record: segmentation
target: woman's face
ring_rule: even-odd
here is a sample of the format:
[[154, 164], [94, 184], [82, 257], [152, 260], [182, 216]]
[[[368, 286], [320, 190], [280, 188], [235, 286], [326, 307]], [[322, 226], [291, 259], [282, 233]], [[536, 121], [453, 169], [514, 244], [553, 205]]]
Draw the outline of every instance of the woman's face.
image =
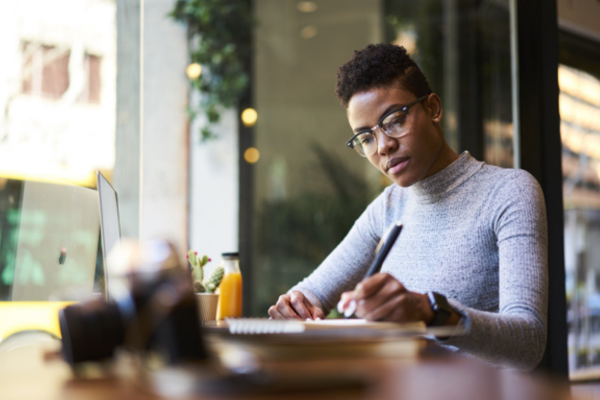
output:
[[[441, 102], [437, 94], [432, 94], [426, 99], [410, 107], [408, 111], [408, 117], [411, 123], [408, 133], [400, 138], [391, 138], [384, 134], [381, 129], [376, 129], [375, 134], [377, 138], [377, 151], [367, 158], [371, 163], [395, 183], [403, 187], [408, 187], [421, 180], [443, 169], [453, 161], [448, 159], [448, 149], [439, 126], [442, 114]], [[357, 93], [350, 99], [347, 110], [347, 116], [351, 127], [355, 133], [365, 129], [370, 129], [378, 124], [380, 118], [390, 110], [404, 106], [416, 100], [417, 96], [395, 85], [382, 88], [374, 88], [364, 92]]]

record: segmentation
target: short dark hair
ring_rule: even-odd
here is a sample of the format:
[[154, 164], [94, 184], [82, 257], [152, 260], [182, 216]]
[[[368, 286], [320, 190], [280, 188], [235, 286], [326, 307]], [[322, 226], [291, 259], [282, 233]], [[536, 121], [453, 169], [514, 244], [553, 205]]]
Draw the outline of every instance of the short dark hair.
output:
[[384, 87], [397, 82], [406, 90], [412, 93], [417, 97], [421, 97], [433, 93], [426, 78], [415, 62], [410, 57], [404, 47], [386, 43], [371, 44], [361, 50], [355, 51], [351, 59], [340, 67], [337, 74], [336, 94], [342, 105], [347, 108], [350, 100], [354, 94], [374, 88]]

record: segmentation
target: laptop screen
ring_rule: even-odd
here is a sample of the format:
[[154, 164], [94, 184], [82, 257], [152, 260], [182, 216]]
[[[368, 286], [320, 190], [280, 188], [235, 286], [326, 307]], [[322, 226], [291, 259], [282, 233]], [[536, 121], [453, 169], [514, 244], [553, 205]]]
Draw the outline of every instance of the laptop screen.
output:
[[0, 200], [3, 210], [0, 214], [0, 254], [1, 300], [24, 301], [68, 301], [79, 300], [92, 294], [99, 241], [99, 226], [97, 193], [93, 190], [76, 186], [29, 181], [11, 180], [0, 193]]

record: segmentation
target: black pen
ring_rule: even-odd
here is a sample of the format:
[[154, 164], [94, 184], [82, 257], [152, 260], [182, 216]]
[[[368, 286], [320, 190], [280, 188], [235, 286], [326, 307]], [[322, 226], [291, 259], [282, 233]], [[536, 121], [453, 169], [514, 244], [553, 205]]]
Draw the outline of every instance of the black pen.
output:
[[[382, 237], [376, 249], [377, 256], [367, 272], [363, 280], [367, 279], [380, 271], [383, 263], [392, 247], [397, 239], [402, 229], [402, 222], [397, 222], [392, 227], [387, 234]], [[347, 309], [343, 311], [345, 318], [350, 318], [356, 310], [357, 306], [356, 302], [353, 300], [349, 305]], [[338, 311], [342, 311], [338, 305]]]

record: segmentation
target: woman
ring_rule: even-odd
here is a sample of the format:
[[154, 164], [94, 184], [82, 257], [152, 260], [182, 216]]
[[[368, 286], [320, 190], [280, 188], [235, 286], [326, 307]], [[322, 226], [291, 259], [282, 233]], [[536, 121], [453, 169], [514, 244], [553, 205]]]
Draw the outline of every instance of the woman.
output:
[[[547, 229], [543, 195], [538, 183], [526, 171], [494, 167], [478, 161], [465, 152], [459, 156], [445, 142], [441, 126], [442, 106], [440, 98], [432, 92], [425, 77], [403, 48], [389, 44], [377, 44], [356, 52], [350, 60], [339, 69], [336, 93], [345, 109], [354, 136], [346, 143], [392, 180], [392, 184], [370, 204], [341, 243], [312, 274], [280, 298], [268, 311], [272, 318], [322, 318], [340, 301], [342, 311], [354, 300], [358, 305], [355, 315], [366, 319], [402, 322], [423, 321], [429, 325], [456, 325], [465, 329], [466, 334], [439, 341], [448, 347], [472, 354], [493, 364], [528, 370], [535, 368], [545, 349], [548, 286], [547, 265]], [[383, 265], [381, 273], [361, 281], [374, 256], [374, 250], [385, 231], [396, 221], [403, 221], [403, 230]]]

